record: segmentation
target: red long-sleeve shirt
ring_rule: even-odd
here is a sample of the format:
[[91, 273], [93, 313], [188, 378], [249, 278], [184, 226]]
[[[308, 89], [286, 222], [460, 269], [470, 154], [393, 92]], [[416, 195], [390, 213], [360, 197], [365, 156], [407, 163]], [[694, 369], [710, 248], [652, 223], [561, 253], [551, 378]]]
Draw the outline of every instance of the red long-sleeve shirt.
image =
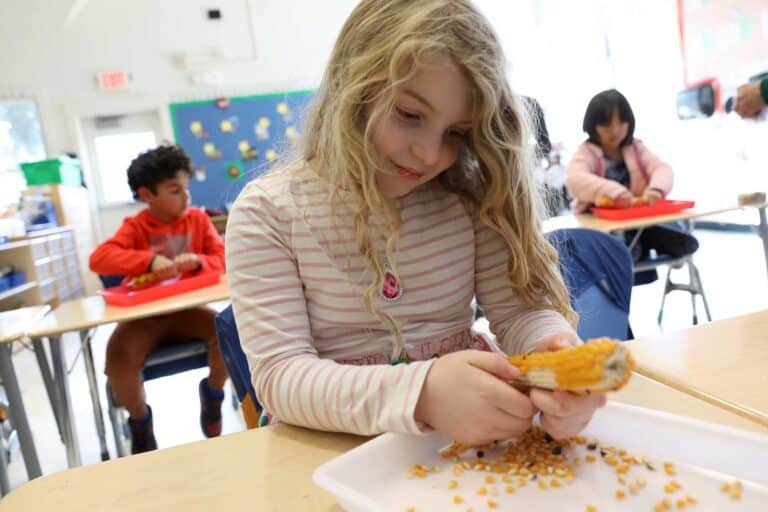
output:
[[199, 208], [189, 208], [184, 215], [169, 223], [160, 220], [147, 208], [132, 217], [126, 217], [117, 232], [110, 238], [98, 246], [90, 256], [89, 265], [91, 270], [102, 275], [138, 275], [148, 272], [153, 256], [159, 254], [171, 259], [182, 253], [196, 253], [203, 262], [203, 269], [225, 272], [225, 248], [222, 240], [208, 216]]

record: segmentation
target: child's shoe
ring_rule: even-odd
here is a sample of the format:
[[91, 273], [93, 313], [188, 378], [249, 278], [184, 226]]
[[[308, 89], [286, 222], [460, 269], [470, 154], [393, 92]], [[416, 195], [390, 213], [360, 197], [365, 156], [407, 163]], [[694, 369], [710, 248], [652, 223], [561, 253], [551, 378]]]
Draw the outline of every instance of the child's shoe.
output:
[[201, 407], [200, 418], [200, 423], [201, 429], [204, 435], [209, 438], [219, 436], [222, 430], [222, 424], [221, 407], [224, 396], [224, 390], [214, 390], [208, 387], [207, 378], [203, 378], [199, 384], [199, 394]]
[[148, 412], [146, 416], [138, 419], [130, 418], [128, 420], [131, 432], [132, 444], [131, 453], [136, 454], [156, 450], [157, 445], [153, 430], [153, 423], [151, 406], [147, 405]]

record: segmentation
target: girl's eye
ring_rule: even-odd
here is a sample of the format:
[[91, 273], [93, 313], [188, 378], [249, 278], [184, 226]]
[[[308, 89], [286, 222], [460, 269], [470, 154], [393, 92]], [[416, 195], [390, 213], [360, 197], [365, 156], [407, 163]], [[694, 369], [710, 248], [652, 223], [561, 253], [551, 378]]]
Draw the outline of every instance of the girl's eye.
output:
[[468, 132], [453, 130], [454, 131], [450, 131], [448, 135], [453, 138], [464, 140], [468, 137]]
[[405, 110], [399, 107], [396, 107], [395, 111], [399, 114], [398, 115], [407, 120], [417, 120], [419, 119], [419, 115], [415, 113]]

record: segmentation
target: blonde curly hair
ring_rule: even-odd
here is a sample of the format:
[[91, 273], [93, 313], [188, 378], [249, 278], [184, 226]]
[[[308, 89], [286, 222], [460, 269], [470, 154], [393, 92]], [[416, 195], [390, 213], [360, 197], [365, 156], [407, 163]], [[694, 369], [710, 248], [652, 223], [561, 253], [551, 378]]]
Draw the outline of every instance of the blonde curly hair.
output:
[[[357, 248], [374, 275], [363, 299], [366, 310], [382, 319], [395, 335], [393, 358], [399, 357], [405, 344], [399, 326], [390, 316], [374, 307], [373, 296], [382, 286], [388, 264], [397, 277], [394, 259], [401, 219], [391, 199], [383, 195], [376, 182], [376, 158], [372, 144], [372, 131], [378, 119], [392, 110], [397, 89], [416, 74], [420, 66], [438, 57], [447, 56], [462, 70], [472, 86], [474, 108], [471, 131], [457, 161], [437, 178], [442, 186], [460, 196], [476, 219], [501, 235], [509, 248], [508, 277], [510, 286], [527, 306], [537, 309], [555, 309], [575, 326], [578, 318], [570, 305], [568, 293], [558, 268], [557, 253], [541, 234], [541, 197], [536, 191], [532, 175], [533, 158], [528, 117], [517, 98], [510, 90], [504, 71], [505, 58], [498, 40], [486, 18], [467, 0], [363, 0], [353, 11], [342, 28], [304, 128], [303, 152], [289, 169], [328, 181], [331, 202], [337, 201], [340, 190], [353, 199]], [[386, 241], [384, 263], [374, 243], [373, 226], [368, 221], [373, 212], [387, 211], [389, 220], [381, 234]]]

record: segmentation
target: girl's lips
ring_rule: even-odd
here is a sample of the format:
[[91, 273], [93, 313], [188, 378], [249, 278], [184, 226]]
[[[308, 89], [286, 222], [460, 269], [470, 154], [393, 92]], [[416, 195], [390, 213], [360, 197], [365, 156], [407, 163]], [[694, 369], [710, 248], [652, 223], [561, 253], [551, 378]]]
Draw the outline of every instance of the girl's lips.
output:
[[400, 164], [395, 164], [395, 167], [402, 176], [412, 180], [419, 180], [424, 176], [409, 168], [398, 165]]

